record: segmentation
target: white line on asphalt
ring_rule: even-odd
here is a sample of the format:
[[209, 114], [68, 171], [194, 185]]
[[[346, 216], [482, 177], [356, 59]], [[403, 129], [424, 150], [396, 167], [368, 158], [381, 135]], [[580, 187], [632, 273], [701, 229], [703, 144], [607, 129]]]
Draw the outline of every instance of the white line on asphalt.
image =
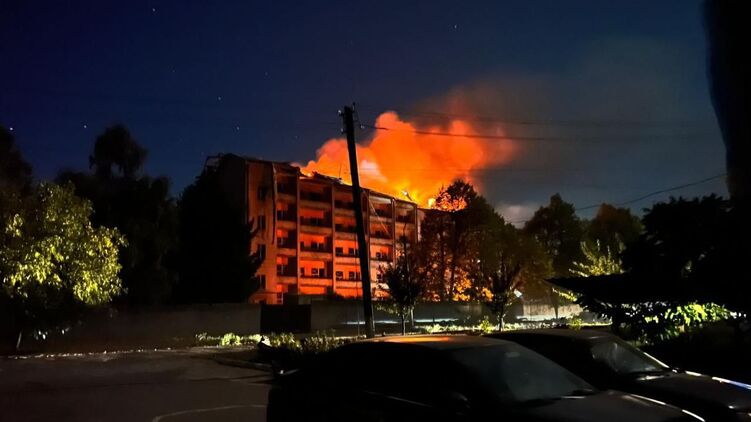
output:
[[154, 417], [151, 422], [159, 422], [167, 418], [186, 415], [196, 413], [203, 413], [215, 411], [227, 410], [241, 408], [260, 408], [258, 409], [266, 408], [266, 405], [254, 404], [249, 405], [234, 405], [209, 408], [196, 409], [180, 411], [162, 415]]

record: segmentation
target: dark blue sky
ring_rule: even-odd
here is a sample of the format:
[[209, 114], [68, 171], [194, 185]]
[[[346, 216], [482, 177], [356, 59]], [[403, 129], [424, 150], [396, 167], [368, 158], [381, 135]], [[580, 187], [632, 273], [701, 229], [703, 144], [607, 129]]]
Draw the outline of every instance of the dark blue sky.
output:
[[[156, 1], [59, 1], [1, 0], [0, 5], [0, 124], [13, 128], [17, 141], [39, 178], [52, 178], [60, 168], [84, 169], [95, 137], [109, 124], [123, 122], [149, 151], [146, 172], [170, 176], [176, 194], [198, 174], [207, 154], [233, 152], [277, 160], [302, 161], [314, 158], [316, 148], [339, 131], [338, 107], [353, 100], [362, 104], [361, 118], [371, 120], [383, 109], [413, 109], [445, 111], [452, 99], [460, 96], [475, 114], [543, 123], [520, 128], [505, 128], [509, 133], [582, 138], [578, 141], [526, 145], [511, 169], [483, 172], [483, 190], [511, 219], [524, 216], [556, 191], [579, 206], [605, 201], [619, 201], [723, 172], [723, 149], [711, 108], [705, 74], [705, 43], [699, 1], [414, 1], [346, 2]], [[726, 191], [720, 179], [679, 193], [686, 195]], [[638, 209], [652, 200], [633, 204]]]

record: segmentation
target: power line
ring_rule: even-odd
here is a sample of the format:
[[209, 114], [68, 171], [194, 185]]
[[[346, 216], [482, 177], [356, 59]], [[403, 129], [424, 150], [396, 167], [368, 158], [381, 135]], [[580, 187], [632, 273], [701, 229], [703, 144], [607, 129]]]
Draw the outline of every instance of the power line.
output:
[[[624, 136], [623, 139], [618, 139], [611, 136], [607, 137], [602, 136], [586, 137], [579, 136], [575, 137], [542, 137], [520, 136], [497, 135], [481, 134], [461, 134], [439, 131], [409, 130], [364, 124], [363, 127], [376, 130], [408, 133], [421, 135], [447, 137], [454, 138], [485, 139], [527, 141], [616, 141], [627, 142], [635, 140], [633, 136]], [[678, 136], [674, 135], [668, 136], [659, 136], [649, 135], [648, 139], [686, 139], [691, 137], [690, 135]]]
[[[449, 119], [457, 119], [485, 123], [495, 123], [512, 125], [535, 126], [571, 126], [582, 127], [633, 126], [694, 126], [711, 123], [707, 122], [691, 120], [589, 120], [582, 119], [562, 120], [512, 119], [495, 116], [469, 114], [453, 113], [441, 111], [435, 111], [420, 109], [409, 109], [387, 107], [380, 109], [393, 111], [400, 115], [409, 116], [419, 116], [432, 118]], [[366, 106], [365, 108], [376, 112], [378, 109]]]
[[[654, 191], [633, 199], [613, 204], [616, 206], [623, 206], [643, 200], [656, 195], [682, 189], [689, 187], [694, 186], [727, 176], [727, 173], [722, 173], [707, 178], [692, 182], [687, 183], [669, 188]], [[598, 207], [602, 204], [595, 204], [577, 208], [576, 211], [586, 210]]]
[[[633, 203], [638, 202], [653, 196], [698, 185], [727, 176], [727, 173], [722, 173], [699, 180], [651, 192], [632, 199], [612, 204], [615, 206], [625, 206]], [[576, 212], [587, 210], [600, 207], [602, 203], [575, 208]], [[528, 222], [530, 219], [523, 220], [509, 221], [509, 223], [516, 224], [522, 224]]]

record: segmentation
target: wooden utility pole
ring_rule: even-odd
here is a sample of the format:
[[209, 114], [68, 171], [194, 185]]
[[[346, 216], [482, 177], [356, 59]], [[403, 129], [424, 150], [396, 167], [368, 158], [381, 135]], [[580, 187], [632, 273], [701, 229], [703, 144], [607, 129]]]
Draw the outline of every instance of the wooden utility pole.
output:
[[366, 334], [367, 338], [373, 338], [375, 331], [374, 325], [371, 292], [369, 252], [365, 236], [365, 225], [362, 206], [362, 192], [359, 181], [358, 166], [355, 141], [354, 114], [353, 107], [349, 106], [345, 106], [341, 114], [343, 119], [347, 141], [352, 185], [354, 212], [355, 216], [360, 268]]

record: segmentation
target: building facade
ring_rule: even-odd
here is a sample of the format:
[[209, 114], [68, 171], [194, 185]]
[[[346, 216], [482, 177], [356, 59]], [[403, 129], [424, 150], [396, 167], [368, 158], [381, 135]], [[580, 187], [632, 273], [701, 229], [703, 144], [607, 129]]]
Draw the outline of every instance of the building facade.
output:
[[[362, 295], [361, 278], [356, 235], [352, 188], [336, 178], [316, 174], [306, 175], [298, 167], [285, 163], [267, 161], [228, 154], [208, 159], [206, 166], [217, 166], [219, 172], [229, 174], [223, 179], [231, 186], [225, 190], [234, 196], [242, 196], [245, 211], [243, 217], [258, 230], [251, 242], [250, 251], [259, 253], [264, 260], [256, 274], [261, 288], [248, 299], [254, 303], [279, 304], [286, 302], [304, 302], [313, 297], [333, 297], [356, 298]], [[373, 294], [375, 298], [387, 295], [387, 288], [380, 280], [379, 267], [393, 263], [402, 249], [416, 246], [418, 234], [418, 209], [415, 203], [363, 188], [362, 201]]]

